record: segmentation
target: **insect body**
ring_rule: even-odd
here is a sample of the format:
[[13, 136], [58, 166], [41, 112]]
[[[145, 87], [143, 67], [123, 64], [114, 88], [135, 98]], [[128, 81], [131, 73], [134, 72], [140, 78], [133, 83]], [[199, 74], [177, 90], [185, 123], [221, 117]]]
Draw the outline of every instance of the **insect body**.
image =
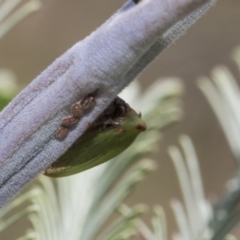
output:
[[84, 113], [89, 110], [95, 105], [95, 100], [93, 92], [92, 94], [88, 94], [88, 95], [78, 102], [74, 103], [71, 107], [71, 115], [62, 119], [60, 128], [57, 131], [55, 135], [55, 136], [58, 140], [62, 140], [68, 135], [69, 129], [77, 124]]
[[108, 107], [79, 139], [55, 162], [45, 170], [44, 174], [51, 177], [61, 177], [75, 174], [93, 167], [107, 161], [116, 156], [127, 148], [135, 139], [138, 135], [140, 133], [146, 129], [146, 125], [141, 119], [139, 114], [138, 114], [126, 104], [123, 100], [118, 97], [117, 96]]

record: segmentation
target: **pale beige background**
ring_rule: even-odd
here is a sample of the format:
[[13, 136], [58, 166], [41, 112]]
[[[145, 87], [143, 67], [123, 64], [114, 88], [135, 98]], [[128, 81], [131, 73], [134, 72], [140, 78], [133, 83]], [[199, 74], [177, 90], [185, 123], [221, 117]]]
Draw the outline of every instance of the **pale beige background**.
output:
[[[160, 202], [166, 208], [170, 231], [176, 231], [176, 227], [172, 218], [168, 200], [179, 196], [179, 187], [172, 163], [169, 159], [166, 149], [170, 144], [176, 144], [179, 134], [186, 133], [191, 136], [195, 144], [197, 152], [201, 160], [201, 166], [206, 192], [208, 196], [212, 193], [219, 194], [224, 190], [224, 184], [234, 170], [233, 158], [230, 152], [223, 134], [213, 114], [204, 98], [196, 86], [196, 78], [200, 75], [209, 75], [212, 68], [219, 64], [226, 64], [233, 70], [240, 81], [236, 68], [230, 58], [230, 53], [235, 46], [240, 45], [240, 0], [219, 0], [217, 5], [179, 40], [162, 54], [140, 77], [141, 83], [146, 86], [158, 78], [168, 76], [178, 76], [184, 79], [186, 91], [184, 98], [185, 119], [165, 132], [158, 156], [159, 169], [148, 177], [146, 181], [138, 187], [133, 195], [128, 201], [130, 205], [140, 202], [145, 202], [152, 206]], [[124, 1], [116, 0], [100, 0], [96, 1], [82, 0], [43, 0], [43, 9], [22, 22], [12, 31], [0, 41], [0, 67], [11, 68], [16, 74], [21, 84], [27, 84], [56, 58], [78, 41], [86, 36], [110, 16]], [[5, 235], [8, 240], [15, 239], [14, 235]], [[19, 224], [16, 228], [16, 235], [19, 230]]]

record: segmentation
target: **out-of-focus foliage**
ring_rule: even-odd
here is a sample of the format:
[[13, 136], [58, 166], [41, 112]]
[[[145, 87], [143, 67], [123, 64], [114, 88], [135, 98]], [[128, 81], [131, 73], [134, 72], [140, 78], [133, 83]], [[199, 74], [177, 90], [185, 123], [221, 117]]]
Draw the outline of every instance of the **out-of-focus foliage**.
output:
[[[0, 39], [6, 35], [9, 31], [21, 21], [34, 12], [38, 10], [41, 6], [41, 0], [33, 0], [25, 1], [25, 3], [21, 0], [0, 0]], [[17, 88], [16, 77], [12, 71], [7, 69], [1, 69], [0, 65], [0, 112], [13, 97], [17, 93], [18, 89]]]
[[17, 86], [16, 79], [15, 75], [10, 71], [5, 69], [0, 69], [0, 112], [3, 108], [3, 107], [7, 105], [7, 104], [13, 97], [16, 93], [18, 88]]
[[0, 3], [0, 39], [5, 36], [8, 32], [22, 20], [24, 19], [32, 13], [38, 10], [41, 6], [41, 1], [39, 0], [29, 0], [22, 4], [23, 0], [1, 0]]
[[[183, 196], [184, 204], [175, 198], [171, 204], [176, 220], [180, 232], [176, 234], [171, 239], [178, 240], [220, 240], [222, 239], [233, 240], [237, 239], [228, 233], [240, 222], [240, 213], [239, 209], [240, 201], [240, 173], [239, 169], [240, 149], [240, 90], [233, 75], [226, 67], [221, 66], [214, 69], [212, 73], [212, 81], [206, 77], [200, 77], [198, 83], [200, 88], [206, 97], [215, 113], [228, 141], [230, 147], [235, 157], [237, 166], [234, 176], [227, 185], [227, 191], [218, 202], [213, 205], [205, 198], [197, 155], [189, 137], [183, 135], [180, 139], [183, 155], [177, 147], [173, 146], [169, 148], [169, 153], [173, 161], [177, 173]], [[168, 240], [167, 236], [162, 230], [160, 235], [153, 223], [153, 231], [145, 225], [142, 235], [147, 239], [156, 240], [154, 239]], [[240, 48], [237, 48], [234, 52], [233, 57], [240, 71]], [[158, 222], [158, 229], [163, 229], [166, 224], [166, 220], [159, 216], [157, 221], [155, 216], [153, 222]]]
[[[239, 209], [240, 203], [240, 170], [239, 166], [240, 156], [240, 90], [235, 79], [233, 74], [224, 66], [219, 66], [212, 71], [212, 77], [213, 81], [206, 77], [199, 78], [198, 85], [205, 95], [217, 118], [224, 132], [236, 161], [237, 167], [233, 178], [229, 180], [225, 194], [213, 205], [205, 198], [203, 185], [200, 170], [198, 158], [193, 145], [189, 137], [185, 136], [180, 137], [181, 150], [175, 146], [169, 147], [169, 153], [173, 161], [179, 181], [184, 202], [183, 205], [179, 200], [174, 199], [171, 204], [176, 220], [180, 232], [176, 234], [171, 239], [178, 240], [233, 240], [237, 239], [233, 235], [229, 234], [234, 227], [236, 227], [240, 220], [240, 213]], [[167, 240], [166, 234], [157, 235], [154, 227], [152, 231], [147, 226], [148, 237], [144, 238], [154, 240], [156, 239]], [[240, 47], [234, 50], [233, 57], [236, 63], [240, 74]], [[159, 225], [165, 226], [166, 220], [159, 217], [158, 219]]]
[[[202, 180], [200, 172], [199, 161], [193, 145], [189, 137], [185, 136], [180, 137], [181, 150], [174, 146], [169, 147], [169, 153], [173, 161], [179, 181], [183, 197], [184, 205], [179, 200], [174, 199], [171, 204], [176, 220], [180, 232], [176, 234], [171, 239], [178, 240], [233, 240], [237, 239], [233, 235], [229, 234], [234, 227], [236, 227], [240, 220], [240, 213], [239, 209], [240, 203], [240, 170], [239, 166], [240, 152], [240, 89], [238, 86], [233, 74], [224, 66], [219, 66], [212, 71], [212, 77], [213, 81], [206, 77], [199, 78], [198, 83], [200, 88], [206, 97], [216, 116], [224, 132], [236, 161], [236, 171], [233, 178], [229, 180], [225, 194], [217, 201], [213, 205], [205, 198]], [[160, 237], [156, 234], [154, 227], [153, 230], [147, 229], [148, 235], [147, 239], [156, 239], [167, 240], [167, 235]], [[233, 57], [236, 63], [240, 74], [240, 47], [234, 50]], [[165, 226], [165, 219], [158, 218], [159, 225]]]
[[171, 203], [179, 229], [179, 234], [176, 234], [173, 238], [174, 240], [181, 239], [189, 240], [196, 239], [211, 239], [210, 237], [212, 234], [209, 223], [212, 218], [212, 208], [210, 202], [205, 198], [204, 194], [203, 185], [198, 162], [197, 156], [194, 149], [193, 145], [190, 139], [186, 136], [182, 136], [180, 139], [180, 143], [183, 150], [184, 157], [181, 152], [177, 147], [173, 146], [169, 148], [169, 153], [173, 161], [177, 174], [183, 196], [184, 202], [184, 206], [180, 201], [175, 199]]

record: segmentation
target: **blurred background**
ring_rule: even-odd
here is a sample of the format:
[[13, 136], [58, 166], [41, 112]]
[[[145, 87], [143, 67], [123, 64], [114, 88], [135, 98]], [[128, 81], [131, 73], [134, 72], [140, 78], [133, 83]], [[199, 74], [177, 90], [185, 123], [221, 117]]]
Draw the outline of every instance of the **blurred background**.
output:
[[[183, 36], [166, 50], [140, 75], [139, 79], [143, 89], [158, 79], [171, 76], [177, 76], [183, 80], [185, 91], [183, 99], [184, 117], [181, 121], [165, 131], [159, 144], [159, 152], [153, 156], [158, 160], [158, 170], [149, 175], [146, 181], [140, 184], [128, 200], [128, 205], [143, 202], [151, 206], [159, 203], [163, 206], [166, 212], [169, 231], [173, 232], [178, 231], [169, 204], [170, 200], [177, 197], [181, 199], [181, 195], [178, 182], [173, 165], [166, 150], [171, 144], [178, 144], [178, 138], [180, 134], [188, 134], [193, 141], [200, 160], [200, 164], [206, 195], [210, 199], [220, 195], [224, 190], [225, 183], [231, 176], [235, 167], [235, 162], [221, 129], [213, 113], [201, 92], [196, 85], [196, 81], [199, 76], [209, 76], [213, 68], [220, 64], [227, 65], [235, 75], [240, 84], [240, 76], [231, 58], [232, 49], [240, 45], [240, 0], [219, 0], [215, 6]], [[0, 68], [12, 69], [21, 88], [25, 86], [30, 82], [54, 60], [74, 44], [88, 35], [107, 19], [123, 4], [123, 0], [103, 0], [99, 1], [79, 0], [41, 0], [42, 8], [22, 21], [7, 34], [0, 42]], [[16, 239], [12, 236], [6, 236], [6, 239]]]

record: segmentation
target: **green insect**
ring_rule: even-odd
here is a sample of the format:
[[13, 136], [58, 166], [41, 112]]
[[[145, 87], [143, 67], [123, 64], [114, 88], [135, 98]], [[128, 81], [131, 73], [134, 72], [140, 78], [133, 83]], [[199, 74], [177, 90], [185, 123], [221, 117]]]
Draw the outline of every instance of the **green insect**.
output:
[[142, 119], [140, 114], [135, 112], [133, 109], [120, 98], [116, 97], [108, 107], [79, 139], [55, 162], [45, 170], [44, 174], [50, 177], [62, 177], [72, 175], [96, 166], [109, 160], [116, 156], [126, 149], [135, 139], [139, 133], [146, 130], [146, 126]]

